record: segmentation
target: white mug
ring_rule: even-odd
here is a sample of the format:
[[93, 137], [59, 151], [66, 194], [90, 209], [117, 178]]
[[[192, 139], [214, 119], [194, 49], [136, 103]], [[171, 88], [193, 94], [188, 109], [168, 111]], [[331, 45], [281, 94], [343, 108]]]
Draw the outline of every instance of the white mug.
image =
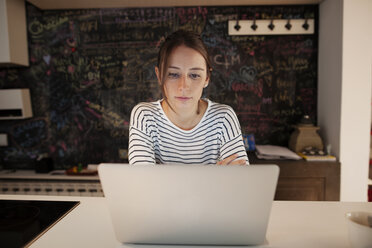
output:
[[352, 246], [352, 247], [357, 248], [372, 248], [372, 213], [362, 212], [350, 212], [346, 213], [346, 218], [348, 227], [349, 235], [349, 239]]

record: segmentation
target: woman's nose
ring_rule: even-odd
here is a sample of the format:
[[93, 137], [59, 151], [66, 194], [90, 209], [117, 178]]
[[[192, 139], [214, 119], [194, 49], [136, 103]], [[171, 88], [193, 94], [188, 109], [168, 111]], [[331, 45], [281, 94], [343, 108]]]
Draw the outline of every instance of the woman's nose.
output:
[[188, 89], [189, 85], [187, 81], [187, 78], [185, 76], [181, 76], [178, 83], [178, 89], [181, 90]]

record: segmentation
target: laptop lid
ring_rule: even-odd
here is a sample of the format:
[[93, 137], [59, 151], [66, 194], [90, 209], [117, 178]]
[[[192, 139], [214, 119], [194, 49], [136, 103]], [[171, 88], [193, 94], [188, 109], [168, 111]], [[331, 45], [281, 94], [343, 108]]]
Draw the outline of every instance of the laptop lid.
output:
[[119, 242], [133, 244], [171, 244], [194, 245], [255, 245], [264, 244], [271, 207], [275, 192], [280, 167], [272, 165], [228, 166], [206, 165], [139, 165], [117, 164], [100, 164], [98, 168], [101, 183], [111, 216], [116, 236]]

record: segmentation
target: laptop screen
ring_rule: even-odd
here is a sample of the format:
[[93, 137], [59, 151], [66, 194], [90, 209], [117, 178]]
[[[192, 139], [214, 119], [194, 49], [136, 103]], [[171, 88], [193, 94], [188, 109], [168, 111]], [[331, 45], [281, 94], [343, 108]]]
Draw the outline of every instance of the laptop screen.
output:
[[101, 164], [98, 169], [103, 189], [118, 241], [122, 243], [147, 244], [176, 244], [199, 245], [252, 245], [264, 243], [272, 201], [274, 197], [279, 171], [279, 167], [274, 165], [228, 166], [206, 165], [139, 165], [117, 164]]

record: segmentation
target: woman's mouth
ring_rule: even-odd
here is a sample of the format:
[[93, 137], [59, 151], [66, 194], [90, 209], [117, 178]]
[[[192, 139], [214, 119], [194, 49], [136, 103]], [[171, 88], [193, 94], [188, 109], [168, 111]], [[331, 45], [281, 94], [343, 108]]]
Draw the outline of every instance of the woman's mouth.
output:
[[187, 101], [191, 99], [190, 97], [186, 97], [180, 96], [182, 97], [175, 97], [176, 99], [183, 102]]

